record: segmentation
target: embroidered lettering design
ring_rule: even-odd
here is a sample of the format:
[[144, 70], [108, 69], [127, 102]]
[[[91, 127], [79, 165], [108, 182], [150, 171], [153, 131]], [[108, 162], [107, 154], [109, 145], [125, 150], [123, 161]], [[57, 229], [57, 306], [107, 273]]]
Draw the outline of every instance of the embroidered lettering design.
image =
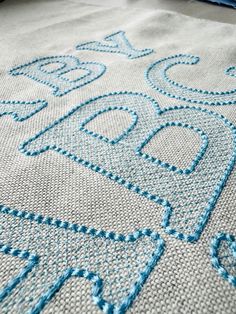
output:
[[77, 51], [78, 50], [88, 50], [113, 53], [122, 54], [126, 55], [129, 59], [133, 59], [142, 57], [151, 54], [153, 51], [153, 49], [148, 49], [138, 50], [133, 47], [128, 40], [126, 36], [124, 31], [119, 31], [117, 32], [105, 37], [103, 42], [95, 41], [83, 43], [76, 46]]
[[[47, 85], [53, 89], [53, 94], [56, 96], [62, 96], [66, 94], [75, 89], [77, 89], [95, 80], [104, 74], [106, 69], [105, 65], [100, 63], [94, 62], [81, 62], [77, 57], [66, 55], [68, 56], [58, 56], [44, 57], [36, 59], [31, 62], [18, 66], [10, 70], [10, 74], [15, 75], [23, 75], [28, 77], [40, 83]], [[63, 75], [76, 70], [80, 70], [83, 72], [81, 76], [74, 80], [70, 80]], [[51, 65], [51, 67], [48, 69], [49, 65]], [[53, 64], [55, 68], [52, 68]]]
[[216, 235], [212, 241], [210, 250], [211, 260], [213, 267], [216, 269], [220, 276], [226, 280], [235, 287], [236, 287], [236, 243], [235, 238], [234, 236], [229, 234], [220, 233]]
[[18, 101], [4, 100], [0, 100], [0, 117], [4, 115], [11, 115], [15, 121], [21, 122], [29, 118], [42, 109], [47, 106], [47, 102], [45, 100], [27, 101]]
[[164, 250], [164, 242], [158, 234], [147, 229], [137, 231], [127, 236], [83, 226], [31, 213], [11, 209], [1, 205], [0, 210], [1, 220], [0, 239], [11, 243], [18, 247], [24, 247], [41, 257], [33, 275], [29, 277], [14, 295], [14, 297], [8, 296], [1, 305], [12, 313], [16, 307], [18, 312], [22, 311], [33, 314], [40, 313], [65, 283], [72, 277], [83, 277], [90, 281], [92, 286], [92, 299], [99, 308], [106, 313], [125, 313], [141, 290], [152, 269], [156, 266]]
[[[161, 93], [169, 97], [178, 99], [186, 101], [191, 103], [207, 105], [230, 105], [236, 103], [236, 89], [229, 90], [223, 91], [211, 91], [188, 87], [169, 78], [168, 74], [168, 70], [175, 66], [180, 64], [191, 65], [197, 64], [201, 58], [190, 55], [179, 54], [162, 59], [157, 61], [150, 65], [145, 73], [145, 76], [149, 85], [156, 90]], [[226, 70], [225, 74], [235, 77], [235, 67], [231, 67]]]
[[[73, 109], [67, 114], [31, 138], [20, 145], [20, 150], [28, 156], [35, 156], [49, 150], [54, 150], [124, 186], [129, 189], [165, 207], [162, 225], [168, 233], [173, 235], [182, 240], [191, 241], [198, 240], [234, 165], [236, 156], [235, 146], [236, 142], [236, 129], [229, 121], [219, 114], [198, 107], [178, 106], [166, 108], [161, 110], [155, 100], [143, 94], [128, 92], [115, 92], [110, 94], [91, 99]], [[170, 171], [170, 165], [166, 164], [165, 166], [150, 162], [137, 153], [137, 149], [152, 130], [156, 130], [162, 125], [173, 122], [191, 126], [202, 132], [204, 139], [208, 138], [207, 148], [204, 147], [197, 159], [198, 163], [190, 173], [186, 173], [179, 171]], [[92, 114], [112, 105], [119, 107], [121, 104], [138, 115], [138, 122], [130, 133], [114, 145], [110, 145], [81, 131], [79, 125]]]

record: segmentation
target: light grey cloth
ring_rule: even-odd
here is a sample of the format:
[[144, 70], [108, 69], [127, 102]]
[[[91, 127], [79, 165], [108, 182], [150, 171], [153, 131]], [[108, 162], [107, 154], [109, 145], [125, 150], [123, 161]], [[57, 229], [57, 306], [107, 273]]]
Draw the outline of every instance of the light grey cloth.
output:
[[[91, 98], [116, 91], [128, 91], [145, 93], [156, 100], [161, 108], [179, 105], [194, 105], [187, 102], [169, 97], [158, 92], [149, 85], [145, 78], [145, 70], [156, 60], [179, 54], [200, 56], [200, 63], [191, 66], [181, 65], [169, 69], [169, 76], [176, 81], [193, 88], [217, 91], [235, 89], [235, 77], [223, 74], [225, 69], [236, 65], [236, 44], [235, 11], [219, 8], [193, 1], [144, 1], [112, 2], [51, 0], [47, 1], [6, 1], [0, 5], [0, 100], [31, 101], [44, 98], [49, 105], [23, 122], [14, 121], [11, 116], [0, 116], [0, 203], [17, 210], [35, 213], [86, 226], [124, 234], [131, 233], [135, 230], [148, 228], [159, 234], [165, 240], [165, 251], [128, 311], [132, 313], [236, 314], [236, 291], [234, 286], [222, 278], [213, 267], [210, 252], [212, 238], [219, 232], [236, 235], [236, 183], [236, 172], [234, 168], [216, 204], [199, 240], [195, 243], [186, 242], [167, 234], [161, 225], [165, 209], [159, 205], [113, 181], [54, 151], [49, 151], [33, 157], [27, 156], [18, 150], [19, 145], [64, 115], [77, 105]], [[13, 76], [8, 73], [10, 69], [38, 58], [59, 55], [71, 55], [77, 57], [83, 62], [98, 62], [106, 65], [106, 72], [98, 79], [61, 97], [53, 95], [51, 87], [22, 75]], [[85, 279], [72, 277], [43, 308], [42, 313], [101, 313], [91, 296], [91, 283]], [[154, 156], [161, 151], [158, 157], [181, 167], [189, 165], [199, 146], [199, 139], [184, 131], [179, 134], [174, 132], [167, 142], [160, 138], [145, 149]], [[0, 217], [1, 241], [9, 236], [8, 245], [18, 244], [21, 250], [28, 250], [32, 243], [45, 240], [45, 246], [35, 247], [32, 253], [43, 254], [50, 251], [48, 238], [55, 237], [57, 242], [67, 245], [66, 234], [58, 235], [54, 231], [48, 232], [32, 222], [26, 227], [33, 231], [27, 235], [22, 222], [22, 231], [17, 226], [9, 228], [7, 214], [4, 220]], [[120, 30], [124, 31], [128, 39], [136, 49], [154, 49], [154, 53], [135, 59], [128, 59], [126, 55], [88, 50], [75, 50], [76, 45], [86, 42], [101, 41], [104, 37]], [[1, 306], [1, 313], [25, 313], [28, 304], [34, 304], [38, 299], [38, 291], [48, 284], [46, 278], [42, 285], [30, 277], [31, 286], [16, 287]], [[0, 253], [0, 290], [10, 280], [15, 277], [25, 264], [14, 256]], [[120, 126], [130, 124], [130, 118], [121, 115], [119, 126], [112, 128], [111, 117], [90, 125], [90, 129], [104, 134], [110, 138], [120, 132]], [[201, 107], [222, 115], [235, 125], [236, 121], [235, 104], [218, 106], [196, 104]], [[44, 269], [53, 269], [53, 263], [49, 257]], [[63, 264], [67, 265], [69, 258], [64, 254]], [[178, 153], [168, 151], [167, 147], [177, 149]], [[194, 198], [189, 206], [194, 205], [199, 200]], [[212, 173], [221, 167], [220, 160]]]

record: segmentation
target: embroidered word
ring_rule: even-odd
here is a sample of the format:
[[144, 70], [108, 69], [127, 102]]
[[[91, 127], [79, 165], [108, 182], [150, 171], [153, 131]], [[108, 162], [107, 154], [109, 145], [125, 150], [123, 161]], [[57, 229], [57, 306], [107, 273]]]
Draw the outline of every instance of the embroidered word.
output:
[[153, 49], [146, 49], [140, 50], [134, 49], [134, 48], [130, 43], [125, 35], [125, 31], [119, 31], [117, 32], [112, 34], [104, 38], [104, 42], [94, 41], [83, 43], [76, 46], [77, 51], [78, 50], [89, 50], [103, 52], [115, 53], [122, 54], [126, 55], [129, 59], [133, 59], [142, 57], [151, 54], [153, 51]]
[[[89, 100], [73, 109], [67, 114], [31, 138], [20, 145], [20, 150], [28, 156], [35, 156], [49, 150], [54, 150], [62, 154], [92, 170], [97, 172], [135, 192], [165, 207], [162, 225], [168, 233], [173, 235], [182, 240], [191, 241], [198, 240], [235, 163], [236, 153], [236, 129], [229, 121], [219, 114], [201, 108], [184, 106], [169, 107], [161, 110], [156, 102], [147, 95], [129, 92], [115, 92]], [[206, 140], [199, 155], [196, 157], [194, 166], [188, 174], [177, 171], [170, 171], [170, 164], [165, 166], [150, 162], [136, 153], [151, 130], [155, 130], [168, 123], [172, 124], [173, 122], [190, 125], [197, 130], [201, 130], [204, 140], [208, 139], [208, 145], [206, 150]], [[132, 131], [115, 145], [110, 145], [81, 131], [79, 125], [94, 113], [110, 107], [111, 102], [115, 107], [124, 106], [138, 115], [138, 121]]]
[[[75, 89], [77, 89], [95, 80], [104, 74], [106, 70], [106, 68], [104, 64], [93, 62], [81, 62], [77, 57], [66, 55], [68, 56], [58, 56], [44, 57], [36, 59], [30, 62], [16, 67], [10, 70], [10, 74], [14, 75], [24, 75], [40, 83], [47, 85], [53, 89], [53, 94], [56, 96], [62, 96], [66, 94]], [[82, 70], [83, 74], [76, 79], [75, 80], [71, 80], [63, 76], [75, 70]], [[51, 65], [50, 69], [47, 68]]]
[[3, 301], [12, 291], [18, 285], [26, 278], [28, 274], [32, 269], [38, 262], [38, 257], [29, 253], [28, 251], [13, 248], [7, 245], [4, 245], [0, 243], [0, 254], [12, 255], [13, 256], [28, 261], [28, 263], [19, 273], [19, 274], [8, 282], [3, 289], [0, 289], [0, 302], [4, 302]]
[[4, 100], [0, 100], [0, 117], [4, 115], [11, 115], [15, 121], [21, 122], [29, 118], [42, 109], [47, 106], [47, 102], [45, 100], [27, 101], [18, 101]]
[[212, 265], [217, 271], [221, 277], [222, 277], [235, 287], [236, 287], [236, 243], [235, 238], [234, 236], [229, 234], [220, 233], [216, 235], [212, 241], [211, 246], [210, 252]]
[[[229, 90], [225, 91], [211, 91], [188, 87], [172, 80], [168, 76], [167, 71], [173, 67], [180, 64], [191, 65], [197, 64], [201, 58], [190, 55], [179, 54], [162, 59], [157, 61], [150, 65], [145, 73], [146, 78], [151, 87], [155, 89], [159, 92], [169, 97], [178, 99], [193, 103], [207, 105], [228, 105], [236, 103], [236, 89]], [[231, 67], [226, 70], [225, 74], [236, 77], [235, 67]]]
[[8, 208], [1, 205], [0, 210], [1, 220], [0, 239], [17, 247], [23, 247], [30, 251], [36, 252], [40, 257], [37, 267], [31, 270], [31, 274], [18, 289], [14, 294], [14, 296], [10, 295], [2, 302], [2, 306], [13, 314], [14, 309], [33, 314], [39, 314], [66, 282], [72, 277], [83, 277], [92, 282], [92, 299], [99, 308], [106, 313], [125, 313], [139, 293], [150, 273], [157, 263], [164, 251], [164, 242], [158, 234], [147, 229], [137, 231], [127, 236], [79, 225], [28, 212], [24, 212]]

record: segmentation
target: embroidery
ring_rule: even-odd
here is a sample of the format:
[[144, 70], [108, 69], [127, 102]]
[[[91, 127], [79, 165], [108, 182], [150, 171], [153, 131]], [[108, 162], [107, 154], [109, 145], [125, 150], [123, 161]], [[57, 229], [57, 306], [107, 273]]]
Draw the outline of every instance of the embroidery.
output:
[[[161, 110], [155, 100], [144, 94], [128, 92], [116, 92], [91, 99], [73, 109], [67, 114], [31, 138], [20, 145], [19, 149], [28, 156], [35, 156], [49, 150], [54, 150], [62, 154], [92, 170], [97, 172], [135, 192], [161, 205], [165, 208], [162, 224], [167, 233], [171, 234], [182, 240], [191, 241], [198, 240], [204, 228], [222, 190], [235, 163], [236, 153], [236, 129], [229, 121], [222, 116], [209, 110], [196, 107], [180, 106], [169, 107]], [[190, 125], [202, 131], [208, 138], [208, 145], [203, 157], [198, 163], [195, 170], [187, 175], [180, 174], [150, 162], [138, 156], [135, 152], [151, 130], [169, 122], [170, 123], [175, 121]], [[110, 107], [111, 103], [114, 107], [122, 105], [137, 113], [138, 117], [138, 122], [130, 134], [114, 145], [109, 145], [82, 132], [79, 128], [79, 124], [96, 112]]]
[[0, 100], [0, 117], [4, 115], [11, 115], [15, 121], [21, 122], [29, 118], [42, 109], [47, 106], [47, 102], [45, 100], [25, 101], [18, 101], [4, 100]]
[[[97, 112], [88, 118], [83, 121], [80, 126], [80, 130], [85, 132], [90, 135], [91, 135], [96, 138], [100, 139], [106, 142], [111, 144], [115, 144], [117, 143], [131, 132], [135, 126], [137, 122], [138, 118], [137, 114], [133, 111], [126, 107], [120, 106], [121, 107], [114, 106], [116, 107], [109, 107], [101, 110]], [[111, 111], [112, 110], [119, 110], [126, 111], [131, 114], [132, 118], [132, 122], [130, 126], [125, 130], [124, 130], [122, 134], [113, 139], [110, 139], [104, 136], [89, 130], [84, 127], [91, 121], [101, 114], [107, 112]]]
[[[11, 311], [13, 306], [17, 306], [32, 314], [40, 313], [47, 304], [71, 276], [87, 278], [92, 284], [92, 298], [99, 308], [106, 313], [125, 313], [141, 290], [152, 269], [156, 266], [164, 250], [164, 242], [158, 234], [147, 229], [137, 231], [127, 236], [79, 225], [31, 213], [11, 209], [0, 205], [1, 224], [5, 229], [0, 235], [5, 241], [14, 242], [15, 245], [27, 247], [28, 250], [33, 251], [40, 255], [40, 261], [34, 273], [29, 279], [24, 281], [23, 293], [15, 293], [14, 298], [8, 297], [3, 306]], [[31, 238], [32, 231], [34, 236], [32, 242]]]
[[118, 31], [104, 38], [104, 42], [94, 41], [83, 43], [76, 46], [77, 51], [78, 50], [88, 50], [113, 53], [122, 54], [126, 55], [129, 59], [133, 59], [142, 57], [151, 54], [153, 51], [153, 49], [148, 49], [138, 50], [133, 47], [128, 40], [126, 36], [124, 31]]
[[[180, 122], [167, 122], [166, 124], [162, 125], [158, 128], [153, 130], [148, 136], [141, 144], [136, 150], [136, 154], [147, 160], [152, 162], [171, 171], [174, 171], [180, 174], [189, 174], [194, 171], [196, 167], [202, 158], [206, 150], [208, 142], [207, 136], [203, 131], [188, 124], [184, 124]], [[190, 129], [194, 131], [200, 135], [202, 140], [202, 144], [200, 150], [194, 159], [189, 167], [185, 169], [181, 169], [175, 166], [168, 163], [162, 161], [143, 152], [142, 151], [143, 149], [151, 140], [157, 133], [167, 127], [171, 127], [172, 126], [176, 126], [185, 128]]]
[[[200, 58], [195, 56], [189, 55], [179, 54], [162, 59], [155, 62], [150, 65], [145, 73], [146, 80], [152, 88], [165, 95], [169, 97], [178, 99], [186, 101], [192, 103], [196, 104], [211, 105], [230, 105], [236, 103], [236, 89], [229, 90], [225, 91], [211, 91], [188, 87], [172, 80], [168, 77], [167, 71], [174, 66], [181, 64], [189, 65], [193, 65], [199, 62]], [[224, 72], [228, 75], [235, 76], [235, 67], [230, 67]]]
[[13, 248], [7, 245], [4, 245], [0, 243], [0, 253], [11, 255], [15, 257], [17, 257], [21, 259], [28, 260], [28, 264], [19, 272], [19, 274], [8, 282], [3, 289], [0, 289], [0, 303], [12, 292], [14, 288], [22, 282], [27, 276], [29, 272], [31, 272], [32, 268], [38, 263], [38, 257], [29, 253], [28, 251], [24, 251], [19, 249]]
[[[10, 74], [15, 76], [18, 75], [23, 75], [28, 77], [38, 82], [46, 85], [52, 88], [54, 96], [62, 96], [66, 94], [75, 89], [81, 88], [83, 86], [97, 79], [104, 74], [106, 70], [106, 66], [103, 64], [95, 62], [81, 62], [78, 58], [69, 55], [65, 56], [56, 56], [37, 58], [30, 62], [16, 67], [10, 70]], [[62, 76], [77, 69], [84, 70], [86, 73], [74, 80], [70, 80]], [[57, 68], [50, 71], [45, 70], [45, 66], [50, 64], [58, 64], [62, 65]]]
[[235, 237], [232, 235], [223, 233], [219, 233], [214, 237], [212, 241], [210, 250], [211, 260], [213, 267], [216, 269], [220, 276], [226, 280], [235, 287], [236, 287], [236, 244]]

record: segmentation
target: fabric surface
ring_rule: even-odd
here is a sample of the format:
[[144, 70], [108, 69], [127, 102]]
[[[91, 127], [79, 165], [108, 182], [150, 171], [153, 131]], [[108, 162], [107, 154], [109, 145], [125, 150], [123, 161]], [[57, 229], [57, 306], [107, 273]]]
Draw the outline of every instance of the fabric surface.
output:
[[208, 20], [180, 14], [177, 10], [167, 11], [165, 7], [155, 8], [142, 2], [117, 5], [96, 5], [95, 1], [56, 1], [12, 1], [0, 3], [0, 144], [0, 313], [190, 313], [199, 314], [206, 313], [229, 314], [236, 313], [236, 221], [235, 208], [236, 200], [235, 171], [236, 149], [236, 90], [235, 45], [236, 31], [231, 13], [232, 24], [222, 23], [212, 16]]

